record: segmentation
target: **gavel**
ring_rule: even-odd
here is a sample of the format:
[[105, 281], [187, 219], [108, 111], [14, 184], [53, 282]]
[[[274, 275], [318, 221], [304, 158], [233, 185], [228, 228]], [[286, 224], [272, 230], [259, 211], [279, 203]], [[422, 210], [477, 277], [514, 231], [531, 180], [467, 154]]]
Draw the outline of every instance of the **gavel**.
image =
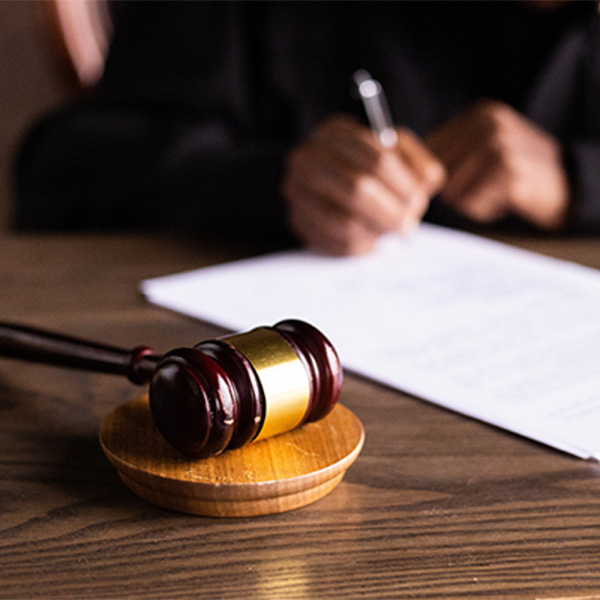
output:
[[194, 458], [204, 458], [291, 430], [307, 422], [321, 419], [329, 413], [337, 402], [342, 382], [342, 370], [337, 352], [329, 340], [315, 327], [303, 321], [290, 319], [281, 321], [271, 327], [258, 327], [250, 331], [203, 341], [190, 348], [178, 348], [159, 356], [149, 346], [140, 346], [127, 350], [14, 324], [0, 323], [0, 356], [106, 373], [125, 375], [131, 382], [141, 385], [149, 382], [149, 403], [155, 425], [167, 442], [182, 454]]

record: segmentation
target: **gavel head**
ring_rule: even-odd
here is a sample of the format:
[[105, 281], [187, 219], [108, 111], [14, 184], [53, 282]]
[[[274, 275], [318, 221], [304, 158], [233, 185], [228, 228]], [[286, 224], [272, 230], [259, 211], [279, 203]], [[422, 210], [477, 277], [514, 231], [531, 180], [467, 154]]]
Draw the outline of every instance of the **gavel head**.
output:
[[288, 431], [306, 422], [321, 419], [332, 409], [338, 399], [342, 381], [342, 369], [335, 349], [325, 336], [313, 326], [298, 320], [284, 320], [272, 327], [260, 327], [249, 332], [201, 342], [192, 348], [176, 349], [166, 354], [158, 364], [150, 386], [150, 404], [155, 424], [165, 439], [180, 452], [190, 457], [201, 458], [216, 455], [226, 450]]

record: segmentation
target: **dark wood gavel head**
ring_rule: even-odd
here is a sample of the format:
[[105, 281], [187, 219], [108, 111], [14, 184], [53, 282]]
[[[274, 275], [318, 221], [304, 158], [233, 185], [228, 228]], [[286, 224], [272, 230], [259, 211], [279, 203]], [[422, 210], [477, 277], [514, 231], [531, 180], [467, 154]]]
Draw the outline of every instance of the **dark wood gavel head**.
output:
[[176, 349], [168, 353], [159, 361], [150, 384], [150, 404], [155, 424], [165, 439], [180, 452], [191, 457], [199, 458], [217, 455], [227, 449], [234, 448], [288, 431], [306, 422], [320, 419], [330, 412], [338, 399], [342, 381], [342, 370], [337, 353], [327, 338], [313, 326], [298, 320], [284, 320], [271, 327], [259, 327], [249, 332], [202, 342], [191, 348]]

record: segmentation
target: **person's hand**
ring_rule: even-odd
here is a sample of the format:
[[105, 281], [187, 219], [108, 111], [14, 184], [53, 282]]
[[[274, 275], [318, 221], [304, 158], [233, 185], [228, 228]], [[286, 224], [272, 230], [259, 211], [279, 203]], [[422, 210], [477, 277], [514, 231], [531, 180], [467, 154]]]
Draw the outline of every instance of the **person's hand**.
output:
[[452, 119], [427, 138], [428, 146], [445, 164], [449, 178], [440, 196], [459, 212], [477, 222], [492, 223], [510, 215], [516, 215], [540, 228], [551, 230], [559, 229], [566, 221], [570, 199], [570, 192], [560, 145], [557, 140], [508, 106], [496, 101], [482, 101], [469, 111]]
[[408, 232], [420, 221], [428, 205], [430, 197], [438, 191], [444, 181], [445, 173], [443, 166], [414, 134], [406, 130], [398, 130], [398, 142], [393, 148], [384, 148], [375, 139], [370, 129], [348, 116], [334, 116], [322, 122], [307, 139], [290, 153], [282, 186], [282, 192], [287, 202], [291, 227], [298, 237], [309, 247], [328, 253], [344, 255], [365, 253], [371, 250], [378, 237], [387, 232]]

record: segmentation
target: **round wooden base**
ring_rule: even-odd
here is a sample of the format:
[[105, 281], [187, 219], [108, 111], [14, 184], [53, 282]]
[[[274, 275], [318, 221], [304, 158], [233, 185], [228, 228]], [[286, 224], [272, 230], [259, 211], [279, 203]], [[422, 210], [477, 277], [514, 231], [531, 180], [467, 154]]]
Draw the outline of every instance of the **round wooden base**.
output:
[[123, 482], [135, 493], [146, 500], [162, 507], [191, 514], [222, 517], [255, 516], [292, 510], [318, 500], [334, 488], [357, 457], [364, 443], [364, 432], [361, 422], [351, 411], [338, 404], [326, 418], [281, 435], [237, 449], [228, 451], [217, 457], [199, 460], [187, 459], [165, 442], [154, 425], [146, 396], [120, 406], [106, 417], [100, 430], [100, 442], [107, 457], [116, 468]]

